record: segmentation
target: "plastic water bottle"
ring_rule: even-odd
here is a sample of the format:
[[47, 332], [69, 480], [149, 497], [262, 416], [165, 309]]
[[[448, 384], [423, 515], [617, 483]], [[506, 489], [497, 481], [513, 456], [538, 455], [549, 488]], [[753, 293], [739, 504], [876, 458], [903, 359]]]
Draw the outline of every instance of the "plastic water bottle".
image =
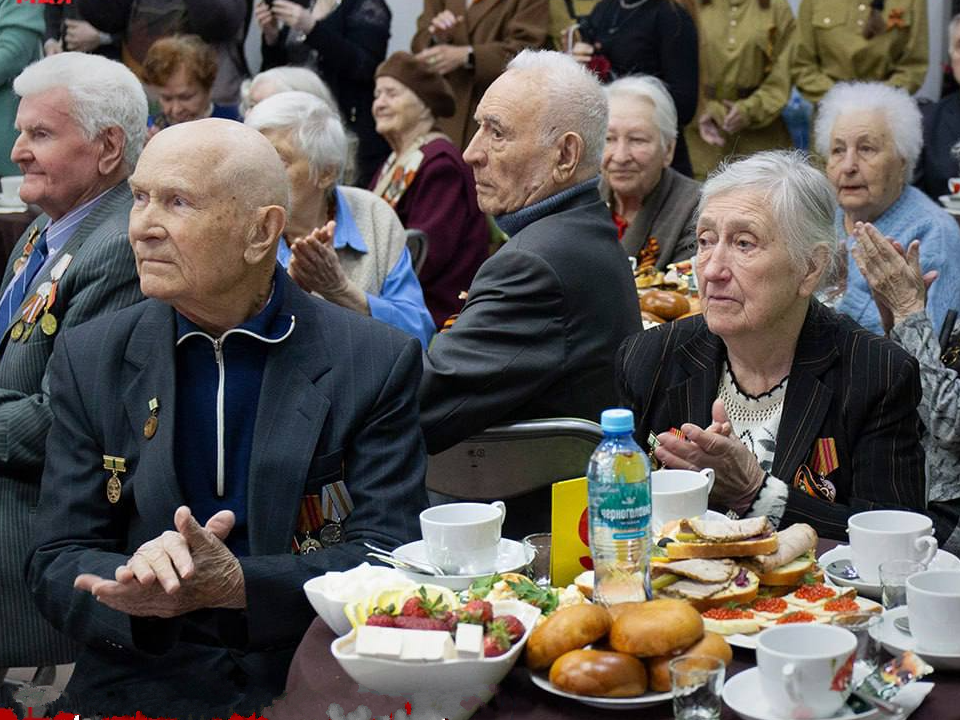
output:
[[628, 601], [642, 601], [650, 597], [648, 568], [651, 548], [651, 532], [650, 461], [633, 438], [634, 418], [631, 410], [616, 408], [605, 410], [601, 416], [601, 426], [605, 436], [592, 455], [587, 469], [590, 524], [589, 537], [595, 575], [594, 600], [604, 606]]

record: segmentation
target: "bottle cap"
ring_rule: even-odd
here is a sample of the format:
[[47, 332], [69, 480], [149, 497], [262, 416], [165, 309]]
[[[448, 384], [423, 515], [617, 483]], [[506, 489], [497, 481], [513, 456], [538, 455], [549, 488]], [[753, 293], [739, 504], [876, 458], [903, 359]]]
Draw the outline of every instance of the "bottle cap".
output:
[[632, 432], [634, 429], [634, 416], [632, 410], [621, 408], [611, 408], [603, 411], [601, 415], [601, 427], [604, 432], [613, 433], [619, 433]]

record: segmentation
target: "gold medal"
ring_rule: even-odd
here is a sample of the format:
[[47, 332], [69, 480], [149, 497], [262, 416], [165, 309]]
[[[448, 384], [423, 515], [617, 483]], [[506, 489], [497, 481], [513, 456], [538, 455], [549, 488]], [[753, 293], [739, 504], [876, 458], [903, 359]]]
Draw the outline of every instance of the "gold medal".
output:
[[35, 327], [35, 324], [25, 324], [23, 332], [20, 341], [26, 343], [29, 339]]
[[115, 474], [108, 479], [106, 489], [107, 499], [111, 504], [115, 504], [120, 500], [122, 487], [118, 476]]
[[321, 543], [312, 537], [307, 537], [300, 545], [299, 554], [306, 555], [322, 549]]
[[145, 422], [143, 432], [145, 438], [149, 440], [155, 435], [158, 428], [158, 422], [159, 402], [157, 398], [153, 397], [148, 402], [148, 407], [150, 411], [150, 415]]
[[48, 336], [52, 336], [57, 331], [58, 325], [56, 318], [53, 314], [47, 312], [41, 317], [40, 326], [43, 333]]
[[22, 321], [18, 320], [11, 329], [10, 336], [13, 341], [18, 341], [23, 334], [24, 330], [24, 324]]
[[144, 424], [143, 435], [144, 433], [145, 438], [150, 439], [155, 435], [158, 425], [158, 421], [156, 416], [151, 415], [147, 419]]
[[104, 455], [104, 469], [110, 471], [111, 475], [108, 479], [106, 485], [106, 492], [107, 498], [110, 504], [114, 504], [118, 503], [121, 497], [122, 486], [118, 473], [126, 472], [125, 463], [125, 458], [116, 456]]

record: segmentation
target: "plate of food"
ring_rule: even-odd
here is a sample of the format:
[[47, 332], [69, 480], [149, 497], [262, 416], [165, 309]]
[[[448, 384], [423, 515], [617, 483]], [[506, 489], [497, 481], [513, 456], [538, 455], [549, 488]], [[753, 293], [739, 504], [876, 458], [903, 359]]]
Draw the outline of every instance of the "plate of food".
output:
[[681, 653], [715, 656], [728, 664], [732, 659], [732, 649], [720, 635], [704, 631], [704, 623], [698, 612], [684, 600], [660, 599], [647, 602], [623, 603], [607, 608], [587, 603], [560, 608], [539, 623], [528, 639], [526, 659], [533, 683], [545, 691], [595, 707], [627, 710], [671, 700], [668, 662]]
[[702, 615], [706, 630], [725, 636], [732, 646], [754, 649], [756, 632], [771, 625], [802, 622], [829, 622], [832, 617], [843, 612], [880, 611], [878, 603], [858, 597], [854, 588], [839, 588], [825, 583], [823, 573], [814, 556], [819, 536], [811, 526], [799, 523], [776, 532], [766, 517], [735, 520], [712, 517], [681, 520], [662, 543], [663, 554], [651, 563], [652, 586], [655, 596], [688, 600]]

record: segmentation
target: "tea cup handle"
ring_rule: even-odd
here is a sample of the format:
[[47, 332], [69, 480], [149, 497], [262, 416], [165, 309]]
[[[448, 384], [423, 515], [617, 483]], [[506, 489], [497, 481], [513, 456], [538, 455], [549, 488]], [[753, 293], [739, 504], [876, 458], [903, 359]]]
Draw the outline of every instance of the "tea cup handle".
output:
[[502, 528], [502, 526], [505, 519], [506, 511], [506, 507], [504, 502], [498, 500], [491, 503], [490, 504], [494, 507], [500, 511], [500, 524]]
[[712, 490], [714, 483], [715, 476], [714, 469], [710, 468], [704, 468], [699, 471], [700, 474], [708, 478], [707, 491], [709, 496]]
[[781, 670], [781, 674], [784, 681], [785, 689], [791, 704], [795, 707], [803, 705], [804, 701], [800, 686], [802, 682], [800, 671], [794, 663], [786, 663]]
[[931, 535], [927, 535], [918, 538], [914, 541], [914, 545], [917, 550], [921, 550], [925, 545], [926, 547], [925, 555], [920, 561], [923, 565], [928, 566], [935, 556], [938, 549], [938, 544], [936, 538]]

